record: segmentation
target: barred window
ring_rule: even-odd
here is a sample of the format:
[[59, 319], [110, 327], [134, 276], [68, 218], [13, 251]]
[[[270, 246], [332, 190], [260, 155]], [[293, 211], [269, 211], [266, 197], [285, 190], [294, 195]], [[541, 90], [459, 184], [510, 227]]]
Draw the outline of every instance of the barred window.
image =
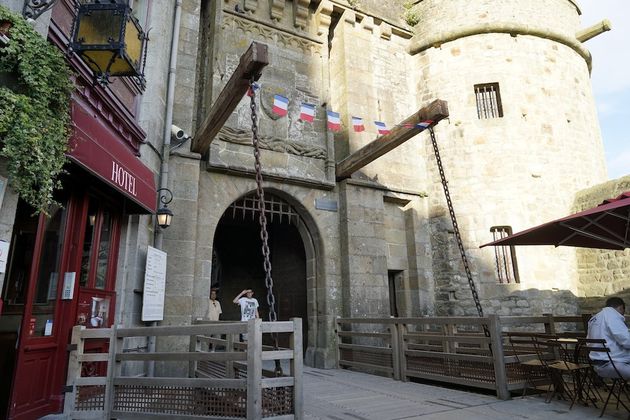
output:
[[474, 85], [478, 116], [479, 119], [499, 118], [503, 117], [503, 113], [499, 87], [499, 83], [490, 83], [486, 84], [480, 84]]
[[[520, 283], [514, 246], [495, 246], [495, 259], [498, 281], [501, 284]], [[493, 240], [495, 241], [506, 237], [512, 234], [512, 230], [510, 226], [495, 226], [490, 228], [490, 231], [493, 235]]]

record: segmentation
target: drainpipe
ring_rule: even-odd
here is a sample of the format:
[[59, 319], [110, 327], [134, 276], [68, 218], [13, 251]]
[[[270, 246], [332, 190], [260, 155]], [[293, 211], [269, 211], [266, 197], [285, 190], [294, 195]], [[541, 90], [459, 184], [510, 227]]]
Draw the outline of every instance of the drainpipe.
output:
[[[173, 109], [178, 47], [179, 40], [182, 0], [176, 0], [175, 5], [171, 49], [169, 61], [169, 71], [167, 81], [166, 112], [164, 123], [163, 145], [161, 167], [159, 181], [159, 188], [167, 188], [168, 181], [171, 135], [171, 128], [173, 120]], [[161, 250], [163, 245], [163, 234], [162, 229], [157, 225], [157, 221], [154, 217], [154, 247]], [[147, 337], [147, 344], [148, 352], [152, 353], [155, 352], [156, 344], [155, 337]], [[154, 377], [155, 361], [149, 361], [147, 367], [147, 377]], [[150, 326], [156, 326], [158, 322], [151, 322]], [[160, 205], [159, 195], [158, 200], [158, 209]]]

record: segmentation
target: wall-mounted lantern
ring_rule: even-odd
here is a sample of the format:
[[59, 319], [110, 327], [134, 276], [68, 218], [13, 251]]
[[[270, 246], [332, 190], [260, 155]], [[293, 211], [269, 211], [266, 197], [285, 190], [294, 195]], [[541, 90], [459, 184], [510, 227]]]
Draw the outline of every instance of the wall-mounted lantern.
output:
[[163, 205], [158, 209], [156, 213], [157, 223], [160, 227], [160, 228], [164, 229], [170, 226], [173, 216], [172, 211], [166, 206], [172, 201], [173, 197], [172, 192], [167, 188], [161, 188], [156, 191], [159, 193], [163, 191], [167, 194], [160, 194], [159, 200]]
[[127, 0], [93, 0], [79, 4], [73, 27], [72, 39], [69, 46], [71, 50], [78, 54], [92, 70], [97, 80], [102, 84], [109, 84], [109, 78], [123, 76], [136, 78], [144, 90], [144, 65], [146, 58], [146, 45], [148, 38], [133, 14]]

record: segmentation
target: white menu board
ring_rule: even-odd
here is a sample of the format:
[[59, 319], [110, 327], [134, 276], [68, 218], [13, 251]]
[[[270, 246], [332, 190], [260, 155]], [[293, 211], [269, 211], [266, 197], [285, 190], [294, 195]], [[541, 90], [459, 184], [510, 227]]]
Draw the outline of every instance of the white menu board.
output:
[[161, 250], [148, 246], [143, 294], [142, 321], [163, 321], [166, 272], [167, 254]]

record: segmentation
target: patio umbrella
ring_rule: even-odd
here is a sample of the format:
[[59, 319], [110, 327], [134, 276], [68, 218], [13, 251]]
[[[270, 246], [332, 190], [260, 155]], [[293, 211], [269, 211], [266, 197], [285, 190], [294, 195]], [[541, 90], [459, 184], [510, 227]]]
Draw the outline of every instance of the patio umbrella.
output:
[[541, 245], [568, 246], [617, 250], [622, 250], [630, 246], [630, 190], [616, 198], [606, 200], [599, 206], [525, 230], [481, 246], [522, 245]]

